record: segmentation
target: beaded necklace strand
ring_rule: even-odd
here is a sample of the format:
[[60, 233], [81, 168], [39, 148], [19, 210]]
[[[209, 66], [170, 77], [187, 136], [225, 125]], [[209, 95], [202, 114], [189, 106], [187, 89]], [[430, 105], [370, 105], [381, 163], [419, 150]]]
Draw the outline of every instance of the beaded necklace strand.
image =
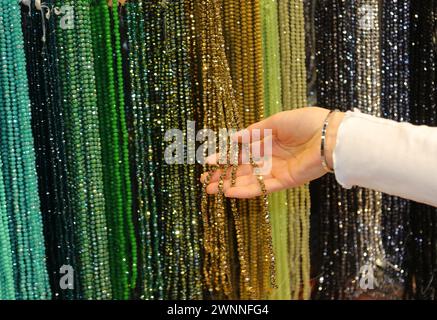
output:
[[[302, 0], [289, 0], [285, 1], [278, 1], [278, 11], [280, 43], [280, 54], [282, 89], [282, 106], [283, 110], [287, 110], [306, 107], [307, 103], [306, 98], [307, 94], [305, 56], [305, 42], [304, 19], [303, 4]], [[309, 185], [293, 189], [287, 191], [288, 223], [288, 236], [289, 258], [291, 286], [291, 299], [309, 299], [310, 295], [310, 247], [309, 243], [310, 231], [310, 198]]]
[[[248, 245], [245, 240], [249, 237], [244, 231], [240, 212], [235, 199], [227, 200], [223, 193], [223, 184], [227, 169], [231, 169], [232, 184], [235, 184], [237, 166], [233, 164], [222, 165], [223, 173], [219, 180], [219, 196], [208, 196], [205, 191], [211, 177], [211, 173], [206, 179], [202, 196], [202, 211], [204, 234], [204, 268], [205, 284], [210, 295], [215, 298], [232, 298], [243, 297], [256, 298], [255, 294], [266, 294], [270, 286], [276, 286], [275, 277], [275, 262], [273, 253], [271, 233], [270, 216], [268, 209], [268, 199], [262, 177], [258, 177], [263, 195], [263, 205], [261, 211], [251, 211], [253, 215], [259, 215], [255, 221], [252, 217], [252, 224], [258, 223], [258, 236], [264, 236], [264, 241], [260, 246], [254, 260], [249, 256], [247, 250]], [[199, 38], [198, 43], [202, 69], [202, 89], [203, 107], [205, 111], [203, 127], [218, 131], [221, 128], [241, 128], [239, 109], [234, 98], [231, 77], [231, 72], [228, 64], [225, 50], [223, 29], [221, 24], [222, 16], [220, 1], [212, 0], [203, 0], [195, 4], [196, 23], [198, 27]], [[258, 272], [258, 277], [251, 280], [248, 265], [256, 264]], [[233, 257], [234, 252], [238, 252], [238, 272], [232, 269]], [[240, 291], [235, 284], [239, 279], [244, 281], [239, 283]], [[226, 221], [234, 221], [230, 226]], [[267, 277], [270, 283], [264, 283]], [[253, 160], [251, 165], [256, 166]]]
[[3, 174], [2, 172], [3, 166], [0, 158], [0, 246], [1, 250], [0, 255], [0, 299], [5, 300], [11, 300], [15, 299], [14, 275], [12, 251], [9, 227], [10, 221], [7, 212], [6, 197], [3, 180]]
[[[361, 0], [356, 2], [357, 8], [356, 13], [359, 17], [356, 36], [356, 54], [357, 72], [356, 89], [357, 107], [364, 112], [376, 116], [381, 116], [381, 97], [380, 24], [379, 20], [380, 6], [379, 1], [375, 0]], [[365, 275], [365, 273], [361, 274], [361, 268], [371, 268], [374, 272], [375, 279], [383, 286], [383, 277], [377, 269], [385, 262], [385, 251], [383, 247], [381, 231], [382, 199], [382, 193], [358, 188], [357, 191], [358, 205], [357, 210], [357, 230], [360, 244], [358, 260], [359, 271], [356, 282], [356, 288], [350, 288], [353, 297], [358, 297], [361, 291], [358, 285], [361, 276]]]
[[[264, 76], [264, 112], [266, 117], [276, 113], [282, 111], [281, 95], [282, 91], [281, 84], [281, 68], [279, 44], [279, 36], [278, 1], [263, 1], [261, 3], [262, 30], [263, 40]], [[291, 299], [291, 290], [290, 267], [288, 259], [288, 223], [287, 196], [285, 191], [281, 192], [275, 193], [269, 196], [269, 207], [272, 217], [272, 228], [273, 244], [277, 265], [277, 277], [278, 289], [271, 292], [270, 298], [289, 300]]]
[[[411, 12], [410, 16], [411, 28], [410, 38], [411, 76], [411, 120], [416, 124], [437, 125], [437, 47], [435, 42], [437, 29], [437, 1], [411, 1]], [[437, 213], [435, 208], [413, 202], [410, 215], [411, 235], [408, 242], [408, 265], [409, 273], [408, 296], [416, 299], [437, 300], [437, 295], [437, 248], [436, 244], [437, 234]]]
[[[32, 3], [32, 7], [22, 6], [22, 18], [25, 43], [27, 66], [32, 113], [32, 123], [37, 159], [37, 170], [39, 181], [39, 193], [43, 218], [46, 244], [47, 264], [54, 299], [71, 299], [77, 297], [77, 290], [61, 290], [59, 283], [61, 266], [68, 265], [76, 269], [76, 258], [74, 248], [74, 231], [73, 216], [67, 191], [67, 166], [65, 150], [64, 125], [60, 109], [61, 105], [61, 99], [57, 63], [55, 24], [54, 19], [42, 19], [41, 14], [46, 14], [46, 10], [42, 12], [36, 9]], [[79, 288], [78, 277], [74, 277], [74, 288]], [[47, 1], [48, 8], [52, 6], [53, 1]]]
[[[15, 299], [45, 299], [50, 298], [50, 291], [45, 259], [45, 251], [41, 213], [37, 185], [37, 181], [31, 124], [31, 117], [28, 82], [26, 74], [25, 55], [20, 10], [19, 6], [16, 2], [2, 1], [0, 4], [2, 8], [0, 20], [0, 47], [2, 68], [0, 79], [2, 102], [0, 106], [0, 155], [3, 164], [2, 168], [6, 205], [7, 218], [3, 217], [3, 221], [8, 221], [14, 272], [15, 292]], [[9, 292], [14, 293], [13, 289], [9, 287]]]
[[164, 154], [167, 144], [163, 138], [167, 130], [176, 128], [186, 132], [186, 120], [195, 120], [197, 111], [192, 89], [193, 81], [190, 74], [192, 70], [189, 58], [194, 30], [191, 29], [192, 6], [190, 2], [178, 2], [164, 3], [157, 1], [140, 1], [136, 3], [128, 3], [126, 7], [127, 15], [129, 44], [130, 112], [132, 119], [130, 131], [134, 139], [132, 150], [137, 173], [138, 203], [137, 207], [141, 234], [140, 240], [143, 245], [142, 258], [142, 281], [141, 298], [146, 299], [200, 299], [202, 295], [200, 260], [200, 221], [197, 183], [199, 175], [194, 165], [165, 164]]
[[137, 201], [134, 202], [139, 226], [140, 268], [140, 298], [145, 299], [159, 299], [163, 298], [164, 285], [162, 272], [163, 258], [160, 254], [160, 250], [163, 239], [160, 226], [161, 222], [158, 217], [157, 200], [158, 195], [154, 193], [157, 176], [155, 170], [153, 143], [154, 136], [151, 128], [152, 110], [148, 102], [149, 92], [149, 87], [147, 66], [148, 60], [145, 42], [150, 39], [146, 27], [147, 18], [143, 1], [129, 2], [126, 6], [126, 19], [129, 50], [128, 54], [129, 82], [130, 100], [128, 107], [130, 118], [128, 122], [131, 139], [131, 161], [136, 173], [135, 186]]
[[84, 299], [110, 299], [112, 295], [110, 276], [108, 241], [108, 232], [106, 223], [103, 175], [102, 154], [99, 133], [98, 109], [93, 56], [90, 1], [60, 0], [55, 2], [56, 7], [71, 6], [74, 10], [74, 28], [57, 28], [59, 59], [60, 74], [63, 99], [62, 111], [64, 116], [68, 165], [68, 181], [75, 217], [79, 267], [78, 275], [81, 281], [81, 291]]
[[[306, 107], [305, 45], [303, 15], [303, 5], [301, 1], [265, 1], [262, 2], [264, 47], [265, 99], [267, 115], [288, 109]], [[290, 299], [309, 298], [310, 291], [309, 236], [309, 217], [310, 209], [308, 186], [286, 192], [273, 194], [270, 201], [274, 228], [273, 233], [277, 250], [278, 272], [281, 277], [279, 281], [280, 286], [279, 290], [273, 292], [272, 298], [281, 299]]]
[[[237, 100], [243, 125], [247, 126], [259, 120], [263, 117], [264, 102], [263, 89], [261, 31], [261, 23], [260, 0], [235, 3], [231, 1], [222, 1], [222, 8], [223, 32], [226, 47], [226, 55], [230, 68], [233, 86], [235, 90], [235, 96]], [[259, 240], [261, 231], [258, 227], [259, 219], [258, 213], [263, 207], [261, 199], [241, 200], [236, 204], [240, 212], [242, 232], [245, 246], [244, 250], [249, 254], [250, 261], [257, 262], [248, 264], [247, 268], [249, 276], [247, 281], [244, 275], [240, 273], [240, 298], [245, 299], [260, 297], [267, 297], [269, 286], [264, 284], [269, 282], [268, 278], [263, 278], [259, 276], [263, 262], [259, 254], [262, 250], [262, 244]], [[249, 286], [244, 285], [249, 280]]]
[[[343, 190], [336, 182], [333, 176], [327, 175], [321, 179], [311, 183], [312, 217], [311, 228], [315, 234], [321, 235], [313, 240], [313, 251], [312, 260], [315, 267], [313, 273], [317, 280], [314, 298], [319, 299], [332, 299], [345, 298], [344, 289], [348, 280], [356, 274], [360, 268], [357, 262], [359, 255], [357, 227], [354, 223], [357, 219], [357, 198], [355, 190]], [[322, 1], [315, 4], [311, 3], [309, 9], [305, 12], [310, 13], [308, 23], [314, 23], [314, 38], [310, 35], [310, 40], [315, 41], [314, 51], [317, 74], [317, 101], [319, 105], [334, 107], [344, 111], [357, 105], [357, 98], [353, 89], [356, 84], [356, 20], [356, 7], [354, 1], [347, 1], [339, 3], [332, 1]]]
[[[410, 19], [410, 0], [395, 1], [384, 1], [381, 8], [381, 115], [385, 118], [401, 121], [406, 121], [410, 122], [411, 118], [410, 94], [411, 90], [410, 77], [410, 58], [409, 45], [411, 28]], [[398, 298], [402, 297], [407, 276], [406, 261], [406, 242], [410, 231], [409, 224], [409, 216], [411, 212], [411, 202], [404, 199], [382, 194], [382, 215], [381, 219], [383, 242], [387, 259], [385, 271], [399, 289]]]
[[108, 227], [110, 257], [111, 263], [111, 280], [113, 287], [113, 299], [129, 299], [136, 284], [137, 261], [136, 263], [137, 250], [133, 224], [129, 161], [128, 156], [128, 139], [125, 119], [124, 100], [124, 89], [121, 60], [121, 51], [120, 47], [118, 7], [116, 5], [110, 12], [106, 0], [101, 0], [94, 3], [92, 7], [92, 19], [94, 54], [95, 68], [96, 72], [97, 100], [99, 109], [100, 127], [100, 135], [102, 143], [103, 176], [105, 185], [106, 215]]

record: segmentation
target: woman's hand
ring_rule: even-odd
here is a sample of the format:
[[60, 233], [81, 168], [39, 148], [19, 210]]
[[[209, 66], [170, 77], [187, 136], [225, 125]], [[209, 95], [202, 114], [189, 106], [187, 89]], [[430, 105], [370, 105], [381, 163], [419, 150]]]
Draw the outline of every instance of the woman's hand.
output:
[[[263, 176], [266, 188], [268, 193], [296, 187], [323, 176], [326, 172], [322, 165], [320, 152], [321, 142], [321, 133], [324, 121], [329, 113], [329, 110], [316, 107], [308, 107], [289, 111], [281, 112], [246, 128], [251, 134], [253, 130], [258, 129], [262, 132], [266, 129], [272, 129], [272, 136], [261, 137], [261, 141], [252, 141], [251, 149], [255, 146], [259, 147], [269, 139], [272, 144], [272, 164], [270, 172]], [[252, 164], [240, 164], [237, 171], [237, 177], [235, 185], [231, 188], [231, 169], [228, 170], [223, 187], [225, 196], [235, 198], [252, 198], [262, 194], [259, 182], [253, 171]], [[332, 154], [335, 147], [338, 128], [344, 116], [344, 113], [336, 112], [330, 116], [326, 137], [326, 156], [328, 167], [333, 168]], [[210, 194], [218, 193], [219, 188], [218, 181], [222, 173], [219, 169], [213, 175], [206, 191]], [[241, 132], [232, 137], [241, 141], [242, 135]], [[205, 181], [207, 173], [201, 176], [201, 182]], [[214, 155], [210, 158], [217, 159]]]

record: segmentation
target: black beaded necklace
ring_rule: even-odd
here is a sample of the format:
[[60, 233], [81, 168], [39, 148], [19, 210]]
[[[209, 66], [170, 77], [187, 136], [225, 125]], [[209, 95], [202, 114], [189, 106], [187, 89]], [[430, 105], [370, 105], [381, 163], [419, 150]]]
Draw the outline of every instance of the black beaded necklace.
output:
[[[73, 215], [67, 188], [67, 165], [65, 149], [64, 124], [61, 113], [61, 100], [57, 61], [56, 36], [54, 19], [46, 19], [47, 10], [42, 12], [36, 9], [32, 1], [31, 7], [22, 6], [22, 18], [27, 64], [27, 70], [32, 111], [32, 124], [37, 162], [37, 170], [39, 181], [39, 193], [43, 217], [45, 238], [47, 250], [47, 266], [54, 299], [73, 299], [79, 297], [76, 290], [61, 290], [59, 285], [60, 269], [63, 265], [71, 266], [75, 271], [76, 263]], [[74, 288], [79, 288], [79, 277], [74, 277]], [[54, 1], [46, 1], [47, 7], [52, 7]]]
[[[437, 4], [436, 0], [430, 1], [411, 1], [411, 29], [410, 46], [411, 68], [411, 121], [416, 124], [437, 125]], [[411, 206], [410, 224], [412, 233], [408, 243], [409, 263], [409, 279], [408, 294], [411, 298], [437, 300], [437, 209], [413, 202]]]

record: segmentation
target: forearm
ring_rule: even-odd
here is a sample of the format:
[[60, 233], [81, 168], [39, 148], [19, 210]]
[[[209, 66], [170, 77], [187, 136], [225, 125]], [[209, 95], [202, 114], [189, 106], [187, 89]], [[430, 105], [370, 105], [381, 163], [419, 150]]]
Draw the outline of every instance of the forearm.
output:
[[382, 119], [355, 112], [348, 112], [346, 115], [342, 114], [334, 120], [328, 132], [330, 139], [331, 151], [327, 160], [334, 169], [337, 181], [346, 188], [357, 186], [368, 188], [435, 206], [437, 206], [437, 128], [419, 126]]

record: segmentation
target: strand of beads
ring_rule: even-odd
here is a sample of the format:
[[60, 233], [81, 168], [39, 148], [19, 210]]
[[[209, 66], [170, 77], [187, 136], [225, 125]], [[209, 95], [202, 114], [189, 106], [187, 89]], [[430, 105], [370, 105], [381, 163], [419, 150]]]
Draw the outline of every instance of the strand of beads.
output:
[[[279, 37], [278, 1], [262, 0], [261, 5], [262, 28], [263, 40], [264, 76], [264, 112], [267, 117], [276, 113], [282, 111], [281, 95], [282, 91], [281, 84], [281, 69]], [[291, 299], [291, 292], [290, 265], [288, 260], [289, 250], [292, 254], [292, 247], [288, 248], [288, 225], [289, 223], [287, 205], [287, 195], [285, 191], [272, 194], [269, 197], [269, 205], [272, 216], [272, 227], [273, 243], [277, 265], [277, 275], [278, 289], [271, 293], [270, 298], [287, 300]], [[296, 242], [289, 242], [294, 245]]]
[[[178, 155], [173, 163], [167, 163], [165, 134], [168, 129], [179, 129], [190, 136], [194, 134], [193, 129], [187, 127], [187, 120], [195, 120], [196, 114], [191, 74], [192, 68], [189, 55], [192, 46], [189, 20], [192, 13], [192, 6], [187, 2], [162, 3], [155, 1], [141, 1], [136, 4], [127, 3], [127, 12], [129, 44], [130, 48], [129, 57], [132, 126], [130, 130], [135, 139], [133, 148], [138, 190], [138, 214], [140, 221], [141, 241], [144, 245], [142, 255], [142, 298], [147, 299], [161, 298], [176, 299], [199, 299], [202, 295], [200, 262], [199, 215], [199, 205], [197, 201], [197, 189], [198, 173], [194, 166], [194, 155], [187, 165], [179, 166], [184, 156]], [[147, 157], [141, 156], [143, 145], [146, 145]], [[150, 270], [156, 270], [155, 275], [151, 275]], [[189, 190], [183, 185], [190, 185]], [[140, 108], [140, 103], [146, 103]]]
[[[377, 116], [381, 116], [381, 81], [380, 42], [380, 25], [379, 20], [380, 6], [378, 1], [370, 0], [357, 1], [357, 9], [356, 13], [359, 17], [356, 38], [357, 38], [356, 47], [357, 60], [356, 87], [357, 107], [364, 112]], [[355, 285], [352, 285], [352, 297], [358, 297], [361, 293], [358, 285], [361, 274], [365, 268], [371, 268], [375, 273], [375, 277], [382, 286], [383, 276], [377, 270], [386, 259], [382, 241], [381, 228], [382, 202], [382, 193], [359, 188], [357, 191], [358, 202], [357, 215], [358, 231], [360, 247], [360, 255], [357, 257], [359, 262], [359, 271], [357, 274]]]
[[[411, 78], [411, 120], [416, 124], [437, 125], [437, 49], [436, 45], [437, 15], [437, 1], [411, 1], [411, 12], [410, 16], [411, 28], [410, 38]], [[408, 265], [409, 273], [408, 296], [418, 299], [437, 300], [437, 250], [436, 242], [437, 232], [437, 217], [435, 208], [412, 202], [411, 207], [411, 213], [410, 217], [411, 233], [408, 243]]]
[[[260, 1], [247, 1], [238, 3], [227, 1], [222, 1], [222, 15], [227, 58], [231, 72], [232, 82], [240, 112], [242, 125], [247, 126], [259, 120], [263, 117], [264, 102], [263, 89], [262, 58]], [[263, 245], [259, 240], [262, 231], [257, 227], [260, 222], [259, 213], [263, 206], [262, 199], [254, 199], [252, 200], [240, 200], [237, 204], [241, 218], [242, 234], [245, 246], [244, 250], [255, 263], [251, 263], [247, 266], [248, 276], [240, 274], [240, 298], [245, 299], [260, 297], [267, 297], [269, 289], [268, 273], [264, 273], [264, 278], [259, 276], [262, 266], [266, 266], [260, 253]]]
[[[355, 190], [343, 190], [336, 182], [334, 176], [328, 175], [311, 184], [311, 209], [311, 228], [314, 234], [320, 234], [319, 238], [314, 238], [312, 259], [314, 268], [313, 273], [317, 278], [317, 287], [313, 296], [317, 299], [333, 299], [344, 298], [344, 288], [348, 279], [354, 276], [359, 269], [355, 258], [359, 256], [357, 244], [357, 235], [356, 224], [349, 222], [357, 220], [356, 213], [357, 202]], [[314, 46], [317, 75], [317, 104], [327, 107], [336, 108], [344, 111], [356, 105], [356, 99], [354, 90], [356, 69], [355, 57], [356, 25], [356, 14], [350, 14], [357, 11], [354, 1], [337, 2], [328, 0], [315, 3], [308, 11], [309, 15], [307, 24], [314, 24], [314, 37], [310, 35], [310, 39], [315, 42]]]
[[[9, 237], [11, 242], [15, 287], [15, 298], [20, 299], [46, 299], [50, 297], [50, 292], [45, 260], [45, 249], [39, 200], [38, 195], [32, 132], [31, 127], [31, 117], [28, 84], [26, 73], [25, 56], [19, 4], [3, 1], [0, 4], [2, 8], [0, 20], [0, 46], [2, 68], [0, 81], [2, 96], [2, 103], [0, 107], [0, 142], [4, 188], [5, 192], [7, 219], [9, 226]], [[9, 286], [10, 293], [14, 292]]]
[[106, 0], [102, 0], [95, 3], [92, 7], [92, 24], [97, 93], [97, 99], [99, 111], [100, 125], [100, 135], [102, 143], [103, 176], [105, 188], [106, 210], [106, 218], [108, 227], [111, 267], [111, 280], [113, 288], [113, 298], [118, 299], [127, 299], [131, 297], [132, 291], [136, 287], [137, 250], [133, 224], [129, 161], [128, 160], [128, 141], [124, 110], [124, 87], [122, 72], [118, 9], [116, 5], [110, 12]]
[[[239, 209], [235, 199], [227, 200], [223, 193], [223, 181], [229, 168], [231, 174], [233, 186], [236, 181], [236, 163], [232, 157], [232, 144], [225, 156], [231, 163], [221, 167], [222, 171], [219, 180], [219, 196], [208, 196], [204, 189], [202, 197], [202, 210], [204, 233], [204, 244], [205, 248], [204, 265], [205, 284], [209, 292], [213, 297], [230, 298], [245, 296], [254, 297], [254, 293], [267, 291], [269, 286], [275, 286], [275, 265], [272, 244], [270, 218], [267, 195], [262, 177], [258, 178], [263, 195], [262, 199], [263, 203], [257, 220], [252, 219], [252, 224], [257, 223], [259, 235], [264, 237], [264, 242], [256, 249], [261, 249], [255, 259], [251, 259], [246, 250], [248, 244], [244, 241], [252, 238], [245, 234]], [[205, 111], [203, 127], [218, 131], [221, 128], [241, 128], [240, 117], [240, 110], [235, 100], [231, 79], [231, 71], [227, 62], [224, 41], [224, 33], [221, 22], [223, 20], [220, 2], [215, 0], [205, 0], [196, 3], [196, 22], [199, 32], [198, 44], [199, 50], [199, 57], [202, 68], [202, 91], [203, 107]], [[251, 281], [248, 266], [252, 264], [257, 264], [259, 276]], [[233, 256], [234, 252], [238, 252], [239, 273], [232, 269], [230, 264], [234, 263]], [[243, 279], [242, 289], [238, 290], [235, 285], [236, 279]], [[205, 189], [211, 178], [211, 172], [203, 185]], [[225, 221], [234, 221], [231, 228]], [[269, 280], [269, 284], [264, 282], [266, 275]], [[256, 166], [252, 158], [252, 166]], [[235, 241], [236, 248], [232, 248]], [[216, 143], [221, 141], [220, 136]], [[228, 203], [231, 208], [227, 210]]]
[[[60, 74], [63, 103], [62, 110], [66, 127], [66, 145], [68, 164], [68, 178], [69, 190], [75, 215], [79, 268], [78, 274], [81, 281], [81, 291], [84, 299], [107, 299], [112, 297], [109, 262], [108, 237], [105, 213], [104, 185], [103, 181], [102, 154], [99, 133], [98, 105], [96, 99], [96, 86], [95, 81], [90, 9], [90, 1], [60, 0], [55, 2], [56, 7], [68, 8], [73, 20], [69, 26], [57, 29]], [[62, 23], [59, 18], [56, 23]]]
[[[55, 20], [43, 18], [42, 14], [47, 14], [46, 10], [40, 11], [33, 6], [29, 7], [22, 6], [22, 19], [24, 28], [25, 44], [31, 103], [33, 132], [37, 154], [37, 171], [39, 179], [39, 193], [44, 225], [44, 231], [47, 247], [47, 265], [54, 299], [71, 299], [79, 297], [78, 290], [61, 290], [59, 285], [60, 277], [60, 268], [66, 264], [76, 270], [76, 260], [74, 242], [74, 231], [73, 216], [67, 191], [67, 166], [65, 150], [64, 125], [60, 109], [61, 101], [57, 63]], [[74, 289], [79, 288], [78, 277], [74, 277]], [[54, 1], [47, 1], [48, 8], [52, 7]]]
[[[175, 207], [173, 208], [179, 210], [180, 232], [184, 237], [181, 244], [185, 252], [179, 263], [186, 265], [185, 275], [187, 286], [185, 298], [192, 300], [202, 298], [203, 294], [202, 290], [200, 256], [200, 208], [198, 200], [200, 189], [198, 185], [200, 174], [195, 165], [195, 149], [187, 150], [186, 165], [177, 167], [180, 178], [179, 184], [177, 180], [172, 181], [181, 195], [183, 205], [185, 210]], [[168, 48], [177, 53], [173, 60], [177, 73], [178, 84], [177, 82], [178, 101], [174, 107], [176, 112], [173, 116], [171, 129], [178, 127], [184, 132], [186, 141], [188, 146], [195, 144], [195, 128], [186, 121], [195, 121], [199, 116], [196, 110], [196, 93], [193, 89], [196, 81], [191, 75], [194, 63], [190, 56], [195, 44], [190, 41], [189, 30], [195, 27], [192, 23], [193, 9], [191, 2], [174, 4], [169, 13], [173, 15], [167, 18], [175, 21], [174, 33], [171, 35], [174, 39], [173, 48]]]
[[[3, 166], [0, 158], [0, 246], [1, 250], [0, 255], [0, 299], [5, 300], [10, 300], [15, 299], [14, 275], [12, 249], [9, 230], [10, 220], [7, 213], [6, 196], [4, 187], [3, 174], [2, 172]], [[3, 103], [1, 99], [0, 103]]]
[[128, 83], [130, 92], [128, 106], [130, 118], [128, 122], [131, 139], [131, 162], [135, 172], [134, 187], [136, 200], [134, 204], [138, 221], [140, 256], [140, 298], [145, 299], [161, 299], [164, 295], [164, 287], [162, 270], [163, 258], [159, 251], [163, 240], [163, 235], [161, 231], [161, 222], [158, 216], [157, 199], [159, 195], [154, 192], [157, 178], [153, 144], [155, 137], [151, 127], [152, 115], [152, 110], [148, 100], [149, 95], [148, 68], [148, 59], [146, 45], [146, 40], [150, 41], [150, 37], [146, 28], [147, 17], [144, 1], [139, 1], [134, 3], [129, 2], [126, 6], [126, 13], [128, 44], [129, 45], [128, 60], [129, 79]]
[[[411, 89], [410, 82], [410, 54], [409, 50], [410, 16], [410, 0], [403, 0], [395, 2], [384, 1], [381, 10], [381, 113], [383, 117], [401, 121], [411, 121], [410, 93]], [[382, 215], [381, 219], [383, 240], [388, 265], [386, 272], [393, 281], [393, 285], [397, 285], [401, 291], [403, 290], [407, 274], [406, 269], [406, 242], [409, 231], [409, 215], [411, 211], [411, 203], [403, 199], [383, 194], [382, 199]], [[396, 294], [401, 299], [403, 291]]]
[[[302, 0], [278, 1], [278, 11], [280, 43], [280, 55], [282, 90], [282, 106], [284, 110], [287, 110], [306, 107], [307, 103], [306, 69], [305, 62], [305, 42], [304, 19], [303, 4]], [[310, 202], [309, 185], [287, 191], [288, 223], [289, 262], [290, 266], [291, 290], [291, 297], [294, 299], [309, 299], [310, 295], [310, 247], [309, 243], [310, 207]]]

